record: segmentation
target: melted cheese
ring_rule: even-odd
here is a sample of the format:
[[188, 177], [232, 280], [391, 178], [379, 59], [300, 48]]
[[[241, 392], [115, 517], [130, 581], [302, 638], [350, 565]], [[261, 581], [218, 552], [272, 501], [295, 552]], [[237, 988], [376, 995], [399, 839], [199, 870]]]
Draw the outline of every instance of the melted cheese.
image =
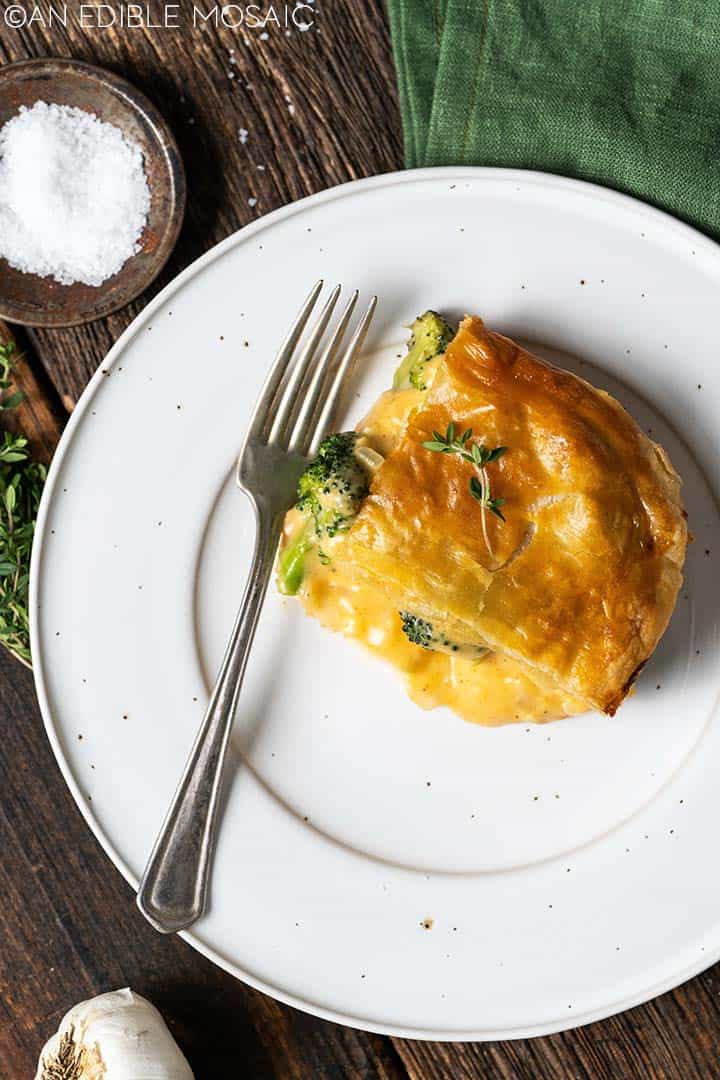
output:
[[389, 662], [404, 674], [409, 695], [424, 710], [446, 705], [466, 721], [488, 726], [519, 722], [542, 722], [586, 710], [583, 704], [558, 692], [541, 689], [532, 680], [529, 672], [516, 661], [492, 653], [479, 661], [426, 650], [409, 642], [402, 631], [400, 618], [383, 593], [352, 579], [344, 567], [338, 568], [315, 561], [309, 569], [300, 597], [307, 611], [326, 627], [356, 640]]

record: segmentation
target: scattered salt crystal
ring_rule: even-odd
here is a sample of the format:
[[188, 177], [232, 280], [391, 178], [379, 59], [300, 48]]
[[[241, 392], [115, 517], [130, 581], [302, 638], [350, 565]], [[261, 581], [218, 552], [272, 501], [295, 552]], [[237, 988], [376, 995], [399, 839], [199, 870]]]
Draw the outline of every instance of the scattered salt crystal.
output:
[[248, 139], [249, 133], [247, 129], [241, 127], [238, 132], [239, 136], [240, 143], [244, 145]]
[[81, 109], [38, 101], [30, 108], [24, 107], [0, 129], [0, 256], [22, 272], [52, 277], [61, 284], [80, 282], [97, 287], [120, 270], [124, 263], [140, 250], [140, 239], [150, 207], [150, 196], [140, 148], [126, 139], [120, 129]]
[[249, 206], [251, 207], [255, 207], [257, 203], [257, 198], [253, 197], [249, 197], [247, 201]]
[[269, 34], [266, 32], [264, 32], [259, 35], [259, 39], [262, 41], [265, 41], [269, 39]]
[[257, 170], [262, 172], [266, 171], [266, 166], [263, 164], [259, 164], [256, 166]]

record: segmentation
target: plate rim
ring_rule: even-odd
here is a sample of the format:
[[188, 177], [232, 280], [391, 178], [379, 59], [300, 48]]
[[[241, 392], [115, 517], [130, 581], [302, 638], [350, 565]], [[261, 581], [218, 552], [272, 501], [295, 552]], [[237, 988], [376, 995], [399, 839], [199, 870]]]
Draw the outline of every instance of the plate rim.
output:
[[[559, 188], [642, 214], [660, 226], [685, 236], [695, 247], [718, 260], [720, 244], [669, 213], [639, 199], [601, 185], [538, 170], [514, 169], [478, 166], [443, 166], [390, 172], [338, 184], [278, 208], [235, 231], [189, 264], [145, 306], [114, 343], [82, 392], [59, 441], [50, 466], [37, 517], [31, 560], [29, 592], [30, 636], [34, 682], [45, 731], [61, 773], [84, 820], [110, 860], [135, 892], [139, 882], [109, 839], [82, 792], [63, 749], [60, 728], [55, 724], [48, 697], [37, 619], [40, 570], [47, 538], [46, 525], [57, 479], [76, 432], [82, 422], [106, 371], [167, 300], [227, 251], [296, 213], [358, 192], [421, 182], [450, 180], [501, 181]], [[236, 964], [205, 943], [199, 935], [187, 929], [178, 935], [199, 953], [232, 976], [280, 1002], [320, 1018], [363, 1031], [409, 1039], [444, 1042], [491, 1041], [539, 1037], [573, 1029], [608, 1018], [649, 1001], [683, 984], [720, 960], [720, 946], [705, 953], [702, 959], [619, 1001], [569, 1018], [516, 1028], [437, 1029], [386, 1024], [380, 1020], [344, 1013], [282, 989]]]

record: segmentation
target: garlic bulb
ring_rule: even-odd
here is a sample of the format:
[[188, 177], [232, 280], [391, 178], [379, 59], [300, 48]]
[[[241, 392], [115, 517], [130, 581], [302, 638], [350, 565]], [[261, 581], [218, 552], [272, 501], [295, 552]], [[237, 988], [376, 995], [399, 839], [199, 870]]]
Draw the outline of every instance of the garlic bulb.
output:
[[160, 1013], [152, 1004], [128, 988], [103, 994], [74, 1006], [64, 1017], [58, 1030], [45, 1045], [41, 1054], [35, 1080], [193, 1080], [193, 1073], [173, 1039]]

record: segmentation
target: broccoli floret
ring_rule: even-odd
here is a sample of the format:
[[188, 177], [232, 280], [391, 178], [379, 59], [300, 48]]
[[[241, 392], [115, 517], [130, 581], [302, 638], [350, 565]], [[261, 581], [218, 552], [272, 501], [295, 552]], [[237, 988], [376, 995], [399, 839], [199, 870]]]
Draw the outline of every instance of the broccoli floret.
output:
[[316, 458], [301, 475], [298, 486], [298, 508], [311, 514], [314, 519], [318, 535], [331, 538], [348, 529], [368, 491], [368, 479], [366, 471], [353, 452], [359, 435], [353, 431], [329, 435], [321, 444]]
[[302, 583], [308, 554], [315, 549], [321, 562], [326, 565], [331, 558], [320, 545], [348, 530], [369, 490], [368, 474], [354, 452], [359, 436], [355, 431], [331, 434], [321, 443], [316, 458], [306, 467], [299, 480], [296, 507], [306, 519], [283, 548], [278, 563], [278, 581], [280, 590], [287, 595], [296, 595]]
[[417, 317], [411, 327], [411, 334], [408, 344], [408, 351], [395, 373], [393, 385], [394, 389], [426, 389], [425, 372], [427, 364], [446, 349], [456, 332], [438, 313], [429, 310]]
[[402, 622], [402, 629], [410, 642], [427, 649], [431, 648], [431, 644], [433, 636], [433, 629], [432, 624], [408, 612], [399, 612]]
[[487, 647], [482, 645], [455, 642], [442, 633], [437, 633], [430, 622], [408, 612], [399, 612], [402, 622], [402, 629], [410, 642], [427, 650], [446, 653], [461, 656], [472, 659], [479, 659], [485, 656], [489, 651]]

